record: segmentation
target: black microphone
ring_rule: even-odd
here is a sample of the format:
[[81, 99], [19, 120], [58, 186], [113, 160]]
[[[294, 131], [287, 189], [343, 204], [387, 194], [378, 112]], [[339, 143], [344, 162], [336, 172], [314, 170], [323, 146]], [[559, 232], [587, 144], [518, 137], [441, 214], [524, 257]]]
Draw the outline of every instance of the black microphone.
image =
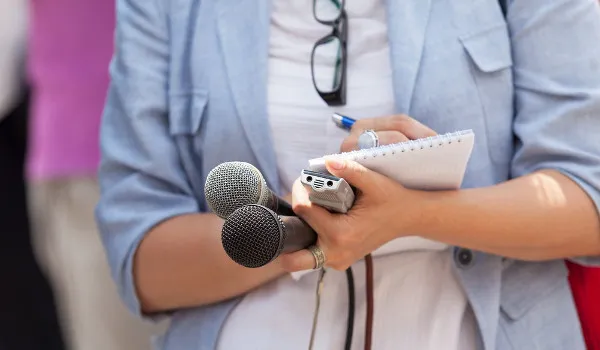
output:
[[236, 210], [226, 219], [222, 229], [221, 239], [224, 250], [231, 259], [240, 265], [250, 268], [255, 268], [263, 266], [277, 258], [280, 254], [292, 252], [304, 249], [316, 242], [317, 236], [316, 232], [301, 219], [295, 216], [280, 216], [270, 209], [260, 205], [246, 205]]
[[281, 215], [295, 216], [290, 204], [275, 195], [268, 187], [264, 178], [259, 170], [251, 164], [243, 162], [226, 162], [217, 166], [209, 172], [205, 184], [205, 196], [210, 208], [215, 214], [224, 219], [226, 218], [237, 209], [245, 205], [254, 204], [258, 204], [266, 207]]

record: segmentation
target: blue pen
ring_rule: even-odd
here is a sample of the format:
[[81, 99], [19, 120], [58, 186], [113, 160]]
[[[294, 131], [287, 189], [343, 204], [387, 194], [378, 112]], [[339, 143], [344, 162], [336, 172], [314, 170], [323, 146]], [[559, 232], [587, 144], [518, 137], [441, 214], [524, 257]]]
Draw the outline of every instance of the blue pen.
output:
[[332, 118], [333, 122], [339, 127], [346, 130], [350, 130], [356, 121], [355, 119], [336, 113], [335, 112], [332, 116]]

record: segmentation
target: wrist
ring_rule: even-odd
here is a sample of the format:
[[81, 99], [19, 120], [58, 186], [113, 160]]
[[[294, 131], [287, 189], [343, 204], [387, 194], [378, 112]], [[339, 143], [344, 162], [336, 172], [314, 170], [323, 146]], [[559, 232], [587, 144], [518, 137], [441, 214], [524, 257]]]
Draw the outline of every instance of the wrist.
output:
[[434, 239], [435, 233], [440, 231], [439, 228], [446, 220], [444, 219], [454, 197], [458, 191], [426, 191], [414, 190], [412, 204], [410, 207], [408, 223], [406, 228], [402, 232], [401, 236], [412, 235], [418, 235], [425, 238]]

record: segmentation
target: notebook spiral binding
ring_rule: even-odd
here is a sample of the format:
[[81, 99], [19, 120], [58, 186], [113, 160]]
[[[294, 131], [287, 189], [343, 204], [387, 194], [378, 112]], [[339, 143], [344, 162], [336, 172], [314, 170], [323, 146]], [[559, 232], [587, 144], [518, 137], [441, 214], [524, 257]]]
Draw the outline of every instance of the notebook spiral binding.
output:
[[369, 157], [385, 156], [389, 154], [394, 155], [397, 153], [413, 152], [411, 151], [422, 150], [428, 148], [441, 147], [452, 144], [454, 142], [462, 142], [462, 136], [467, 135], [472, 133], [472, 130], [462, 130], [460, 131], [452, 132], [415, 140], [411, 140], [393, 144], [379, 146], [374, 148], [358, 150], [337, 154], [333, 154], [325, 156], [322, 158], [333, 157], [341, 157], [346, 159], [350, 159], [355, 161], [361, 158], [366, 159]]

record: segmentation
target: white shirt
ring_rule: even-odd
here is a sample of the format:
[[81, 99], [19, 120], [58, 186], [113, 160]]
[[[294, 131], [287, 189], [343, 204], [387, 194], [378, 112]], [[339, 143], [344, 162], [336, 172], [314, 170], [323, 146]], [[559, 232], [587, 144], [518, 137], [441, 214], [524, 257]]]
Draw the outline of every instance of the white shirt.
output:
[[0, 119], [4, 117], [14, 106], [19, 95], [23, 79], [24, 55], [26, 33], [27, 3], [25, 0], [1, 0], [0, 3]]
[[[332, 30], [315, 21], [312, 12], [312, 0], [274, 0], [272, 9], [269, 60], [268, 99], [269, 117], [282, 184], [288, 192], [310, 159], [337, 152], [347, 132], [336, 127], [329, 118], [334, 111], [357, 118], [391, 115], [395, 111], [385, 8], [382, 0], [346, 1], [349, 29], [347, 85], [347, 103], [344, 107], [332, 108], [326, 105], [314, 89], [311, 76], [310, 57], [314, 43]], [[475, 349], [475, 324], [464, 293], [452, 271], [452, 257], [446, 245], [415, 238], [402, 238], [391, 242], [374, 252], [374, 301], [373, 349], [464, 350]], [[279, 349], [304, 350], [308, 348], [314, 310], [317, 273], [310, 271], [286, 276], [247, 294], [231, 313], [225, 323], [218, 342], [218, 350], [254, 349], [259, 350]], [[328, 270], [324, 283], [314, 349], [332, 350], [343, 349], [346, 332], [348, 296], [345, 272]], [[354, 264], [356, 301], [353, 349], [363, 349], [365, 310], [365, 280], [363, 261]]]

